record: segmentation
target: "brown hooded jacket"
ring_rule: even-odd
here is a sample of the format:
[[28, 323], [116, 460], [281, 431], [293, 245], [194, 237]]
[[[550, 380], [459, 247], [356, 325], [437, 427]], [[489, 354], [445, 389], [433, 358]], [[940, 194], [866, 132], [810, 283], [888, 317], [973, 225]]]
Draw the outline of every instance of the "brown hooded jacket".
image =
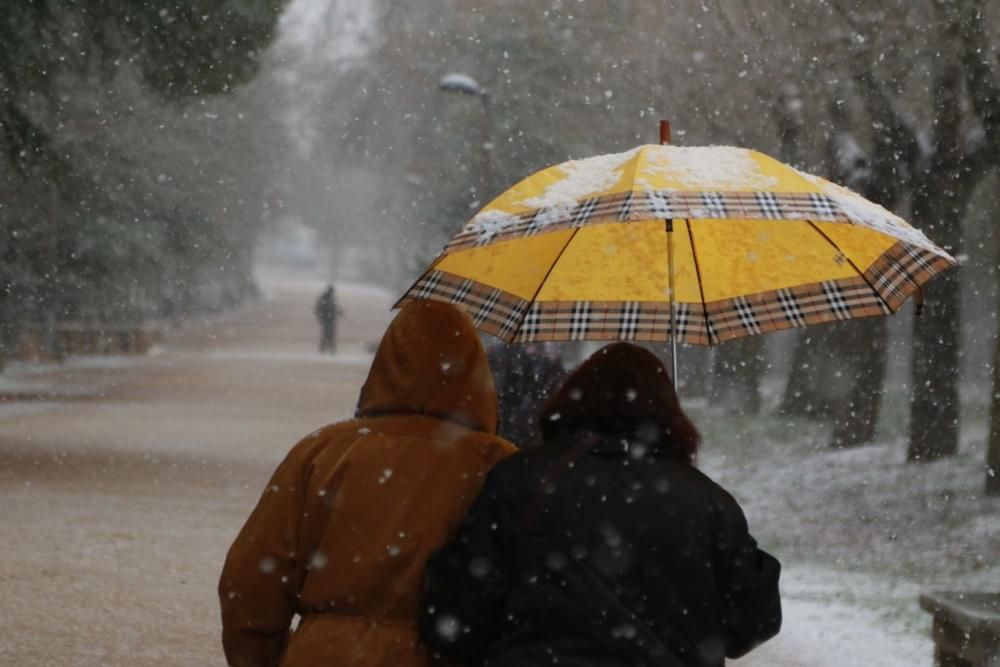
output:
[[[228, 663], [236, 667], [302, 667], [315, 665], [406, 666], [432, 664], [430, 653], [418, 640], [416, 625], [422, 576], [428, 555], [444, 543], [476, 495], [486, 471], [515, 448], [495, 435], [498, 402], [486, 358], [470, 317], [447, 304], [423, 300], [405, 306], [387, 329], [360, 395], [357, 419], [326, 426], [298, 443], [279, 466], [259, 502], [230, 549], [219, 585], [223, 626], [223, 643]], [[289, 628], [295, 615], [301, 619], [294, 633]]]

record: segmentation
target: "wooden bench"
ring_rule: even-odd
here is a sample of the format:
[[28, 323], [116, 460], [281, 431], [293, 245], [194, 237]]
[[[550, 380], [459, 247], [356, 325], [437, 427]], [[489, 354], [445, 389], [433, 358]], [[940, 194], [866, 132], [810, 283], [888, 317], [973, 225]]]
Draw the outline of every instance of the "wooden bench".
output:
[[968, 592], [933, 592], [920, 595], [920, 606], [933, 615], [932, 635], [935, 643], [935, 664], [939, 667], [1000, 667], [1000, 593]]

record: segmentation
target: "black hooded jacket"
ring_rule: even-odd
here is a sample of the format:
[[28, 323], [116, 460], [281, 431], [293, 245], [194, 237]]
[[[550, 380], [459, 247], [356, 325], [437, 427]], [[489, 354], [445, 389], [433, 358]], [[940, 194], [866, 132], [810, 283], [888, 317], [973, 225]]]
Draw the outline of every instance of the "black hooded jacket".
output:
[[654, 356], [638, 347], [619, 344], [606, 348], [630, 348], [623, 353], [597, 359], [598, 374], [589, 361], [570, 377], [542, 413], [549, 423], [567, 419], [563, 426], [547, 428], [544, 446], [509, 457], [490, 471], [481, 492], [454, 539], [434, 555], [428, 563], [421, 627], [424, 640], [437, 650], [471, 664], [511, 667], [540, 665], [601, 666], [718, 667], [729, 657], [738, 657], [777, 633], [782, 622], [778, 589], [779, 563], [756, 546], [739, 505], [728, 493], [687, 462], [684, 453], [669, 449], [661, 415], [643, 417], [643, 411], [663, 409], [659, 396], [645, 396], [643, 390], [661, 392], [656, 383], [629, 382], [620, 406], [579, 406], [582, 395], [611, 401], [607, 391], [598, 392], [591, 381], [625, 365], [638, 365], [638, 373], [666, 374]]

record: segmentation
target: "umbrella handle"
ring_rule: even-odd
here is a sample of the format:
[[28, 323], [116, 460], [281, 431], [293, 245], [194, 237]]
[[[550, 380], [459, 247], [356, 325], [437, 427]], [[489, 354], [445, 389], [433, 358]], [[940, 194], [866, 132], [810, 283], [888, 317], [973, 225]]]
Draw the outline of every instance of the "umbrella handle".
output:
[[925, 305], [925, 298], [924, 291], [922, 286], [918, 286], [916, 290], [915, 297], [915, 316], [921, 316], [923, 313]]

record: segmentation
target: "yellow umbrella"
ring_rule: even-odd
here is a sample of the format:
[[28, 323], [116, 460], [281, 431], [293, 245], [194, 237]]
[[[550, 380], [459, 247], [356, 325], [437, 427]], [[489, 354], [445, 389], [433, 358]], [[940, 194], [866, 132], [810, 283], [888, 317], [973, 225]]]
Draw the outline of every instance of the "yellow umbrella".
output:
[[933, 275], [956, 264], [955, 259], [897, 216], [841, 186], [799, 171], [755, 150], [724, 146], [692, 147], [644, 145], [625, 152], [569, 161], [544, 169], [514, 185], [473, 217], [398, 302], [427, 298], [455, 303], [470, 313], [479, 328], [508, 342], [590, 340], [669, 341], [712, 345], [735, 338], [830, 321], [889, 314]]

